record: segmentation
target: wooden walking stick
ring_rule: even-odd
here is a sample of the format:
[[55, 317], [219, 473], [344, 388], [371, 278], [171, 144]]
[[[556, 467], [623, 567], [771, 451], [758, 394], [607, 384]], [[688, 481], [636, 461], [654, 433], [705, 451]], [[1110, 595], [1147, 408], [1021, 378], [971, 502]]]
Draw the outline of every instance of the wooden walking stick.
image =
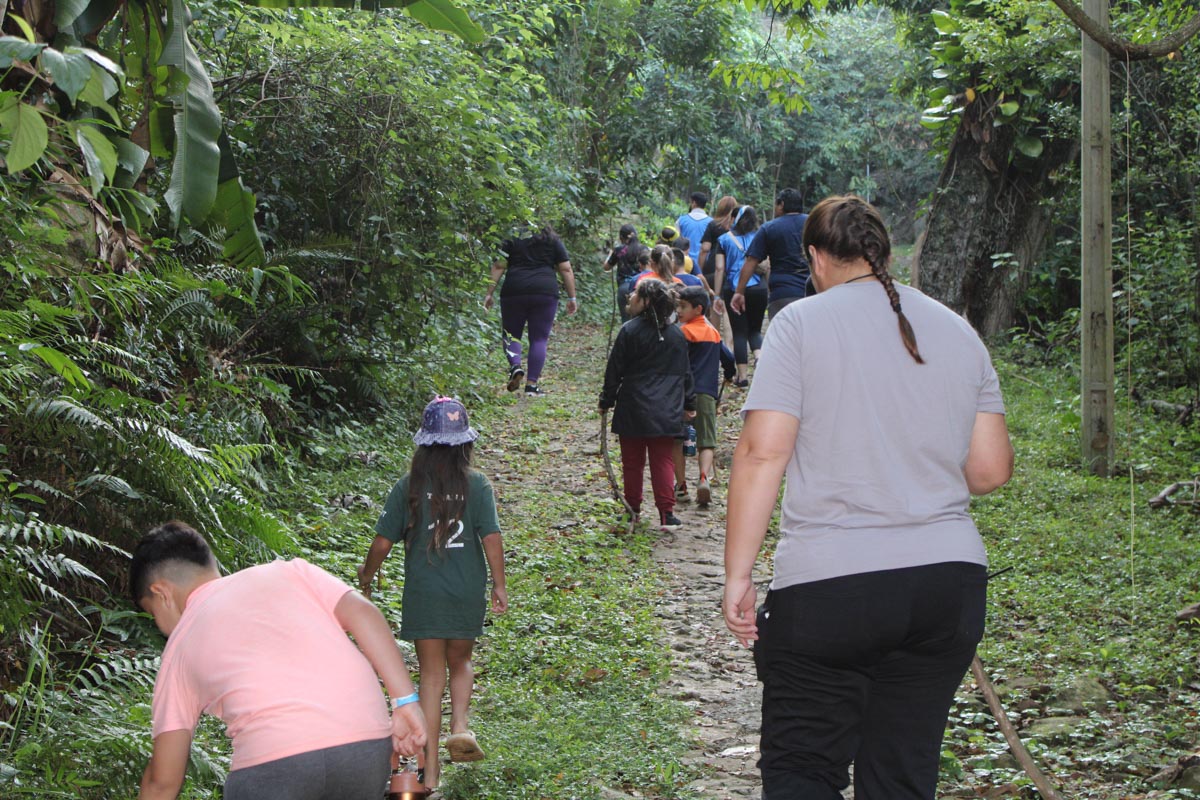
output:
[[600, 450], [614, 499], [621, 503], [629, 516], [629, 521], [626, 527], [626, 533], [631, 535], [634, 525], [635, 513], [625, 498], [617, 482], [610, 455], [607, 440], [607, 426], [608, 410], [603, 409], [600, 416]]
[[994, 687], [984, 670], [980, 658], [976, 655], [971, 662], [971, 671], [1016, 760], [1034, 784], [1043, 800], [1062, 800], [1061, 796], [1055, 789], [1047, 777], [1039, 768], [1031, 755], [1018, 736], [1001, 704]]

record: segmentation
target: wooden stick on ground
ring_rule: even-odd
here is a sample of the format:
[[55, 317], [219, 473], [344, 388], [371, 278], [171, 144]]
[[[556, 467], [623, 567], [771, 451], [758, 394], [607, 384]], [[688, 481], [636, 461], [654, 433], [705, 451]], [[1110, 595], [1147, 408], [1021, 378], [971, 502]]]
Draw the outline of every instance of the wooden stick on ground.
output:
[[[1183, 481], [1172, 483], [1147, 502], [1151, 508], [1159, 508], [1169, 505], [1174, 502], [1184, 505], [1197, 505], [1200, 501], [1200, 478], [1190, 481]], [[1172, 495], [1185, 488], [1191, 488], [1194, 499], [1188, 501], [1174, 501], [1170, 499]]]
[[634, 512], [621, 491], [616, 478], [609, 451], [607, 439], [607, 424], [608, 414], [607, 410], [602, 410], [600, 420], [600, 450], [614, 499], [623, 505], [629, 517], [629, 521], [626, 527], [626, 533], [631, 534], [634, 527]]
[[971, 666], [971, 671], [1016, 760], [1032, 781], [1044, 800], [1062, 800], [1061, 796], [1042, 772], [1027, 749], [1021, 741], [1006, 714], [992, 683], [984, 671], [980, 658], [974, 656]]

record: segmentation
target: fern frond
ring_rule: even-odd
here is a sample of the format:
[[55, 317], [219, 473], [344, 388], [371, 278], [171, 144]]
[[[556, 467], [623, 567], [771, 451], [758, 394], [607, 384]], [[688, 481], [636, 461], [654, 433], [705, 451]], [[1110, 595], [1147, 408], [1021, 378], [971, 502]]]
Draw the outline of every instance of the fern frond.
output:
[[160, 327], [168, 327], [167, 323], [176, 315], [188, 317], [195, 316], [201, 312], [210, 316], [215, 314], [215, 309], [207, 292], [195, 289], [185, 291], [174, 301], [168, 307], [163, 314], [158, 323]]
[[137, 491], [126, 481], [116, 476], [102, 473], [94, 473], [76, 481], [76, 488], [85, 492], [98, 489], [110, 492], [132, 500], [139, 500], [144, 499], [143, 495]]
[[31, 402], [27, 409], [27, 415], [33, 422], [48, 423], [59, 421], [67, 423], [78, 429], [96, 431], [116, 437], [120, 435], [110, 422], [104, 419], [69, 396], [60, 396], [50, 400]]
[[131, 657], [115, 651], [103, 654], [102, 659], [77, 673], [75, 683], [75, 692], [83, 697], [95, 693], [106, 693], [113, 690], [124, 693], [139, 689], [148, 690], [153, 688], [155, 676], [158, 670], [159, 661], [158, 657], [137, 656]]

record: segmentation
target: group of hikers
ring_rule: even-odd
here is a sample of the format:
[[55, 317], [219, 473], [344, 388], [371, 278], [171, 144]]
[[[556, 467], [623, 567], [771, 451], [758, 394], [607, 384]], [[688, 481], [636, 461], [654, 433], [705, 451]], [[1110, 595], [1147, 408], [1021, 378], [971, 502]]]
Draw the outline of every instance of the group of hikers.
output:
[[[598, 402], [620, 440], [625, 499], [640, 514], [646, 460], [661, 528], [678, 528], [673, 505], [686, 488], [673, 468], [686, 422], [694, 422], [700, 471], [696, 501], [710, 503], [717, 395], [721, 376], [747, 389], [727, 487], [723, 616], [730, 633], [752, 652], [763, 690], [760, 765], [764, 800], [835, 800], [852, 779], [858, 800], [928, 800], [935, 796], [942, 737], [950, 705], [983, 633], [988, 558], [968, 510], [970, 499], [1007, 483], [1014, 460], [997, 376], [982, 340], [960, 316], [891, 276], [891, 240], [878, 210], [854, 195], [829, 197], [804, 214], [799, 193], [786, 189], [776, 197], [775, 218], [759, 229], [756, 209], [722, 197], [712, 218], [701, 193], [654, 247], [643, 247], [630, 230], [603, 263], [616, 272], [625, 321], [612, 345]], [[468, 726], [473, 647], [488, 612], [503, 614], [508, 606], [501, 535], [492, 488], [471, 463], [476, 434], [460, 401], [439, 396], [425, 408], [410, 471], [391, 489], [354, 588], [300, 559], [259, 566], [223, 577], [203, 537], [181, 522], [168, 523], [149, 533], [134, 552], [130, 581], [135, 604], [151, 614], [168, 639], [153, 700], [154, 748], [142, 782], [142, 798], [175, 798], [182, 783], [193, 731], [202, 712], [224, 719], [235, 750], [225, 798], [378, 799], [397, 756], [416, 756], [425, 793], [439, 785], [443, 695], [449, 678], [451, 717], [446, 749], [451, 761], [479, 760], [485, 753]], [[506, 241], [484, 303], [499, 293], [509, 369], [507, 389], [537, 396], [562, 280], [571, 313], [576, 310], [574, 273], [562, 241], [548, 228]], [[416, 692], [388, 624], [369, 599], [373, 577], [396, 542], [405, 545], [401, 638], [415, 643], [421, 690]], [[777, 505], [780, 509], [773, 579], [760, 608], [752, 573]], [[717, 325], [727, 313], [734, 344], [730, 366]], [[519, 339], [528, 326], [530, 347], [525, 365]], [[752, 385], [746, 368], [750, 350], [757, 353]]]

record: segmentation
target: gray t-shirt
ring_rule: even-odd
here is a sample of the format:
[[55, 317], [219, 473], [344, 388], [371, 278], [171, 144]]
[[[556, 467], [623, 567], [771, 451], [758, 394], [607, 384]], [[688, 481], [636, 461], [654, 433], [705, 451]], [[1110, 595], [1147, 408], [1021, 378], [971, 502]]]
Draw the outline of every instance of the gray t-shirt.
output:
[[913, 328], [925, 364], [916, 364], [905, 348], [885, 292], [876, 281], [843, 284], [785, 308], [772, 320], [743, 411], [768, 410], [789, 413], [801, 422], [787, 474], [781, 513], [781, 536], [775, 557], [774, 589], [851, 574], [955, 561], [987, 565], [983, 543], [967, 511], [970, 497], [963, 472], [976, 412], [1005, 413], [998, 380], [985, 346], [968, 323], [941, 304], [908, 287], [897, 284], [902, 307]]

